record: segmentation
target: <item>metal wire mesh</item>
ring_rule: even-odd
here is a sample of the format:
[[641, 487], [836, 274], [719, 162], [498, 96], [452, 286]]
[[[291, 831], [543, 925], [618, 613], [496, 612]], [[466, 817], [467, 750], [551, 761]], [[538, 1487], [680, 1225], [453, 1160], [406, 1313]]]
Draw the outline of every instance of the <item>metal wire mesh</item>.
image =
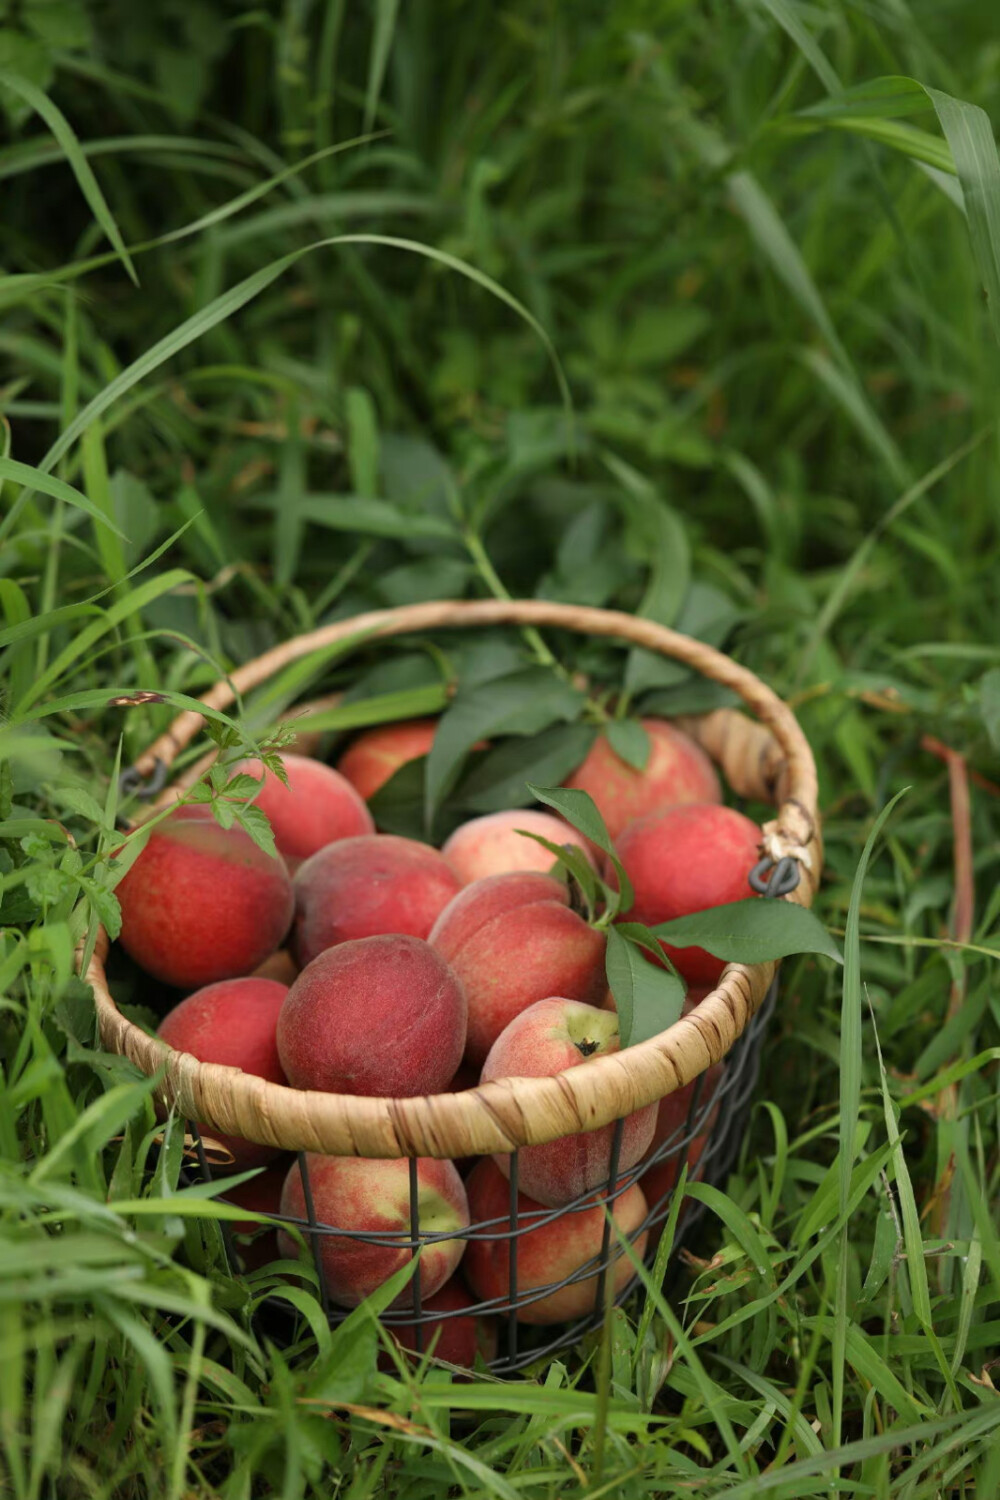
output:
[[[410, 1278], [410, 1306], [386, 1310], [381, 1319], [387, 1327], [404, 1326], [413, 1331], [417, 1352], [424, 1353], [428, 1329], [457, 1318], [484, 1317], [501, 1319], [506, 1334], [503, 1348], [490, 1367], [509, 1374], [572, 1344], [603, 1321], [607, 1276], [623, 1252], [613, 1239], [611, 1217], [606, 1215], [600, 1252], [564, 1278], [528, 1288], [519, 1284], [518, 1245], [523, 1236], [568, 1215], [594, 1210], [595, 1203], [613, 1204], [653, 1167], [670, 1160], [676, 1162], [675, 1180], [699, 1138], [709, 1132], [697, 1160], [696, 1180], [718, 1184], [732, 1165], [745, 1130], [759, 1070], [762, 1040], [775, 1003], [777, 979], [760, 1010], [727, 1055], [712, 1086], [706, 1087], [706, 1074], [695, 1081], [684, 1122], [653, 1153], [626, 1171], [619, 1170], [624, 1120], [616, 1122], [605, 1189], [589, 1191], [563, 1206], [518, 1213], [518, 1152], [510, 1153], [508, 1210], [504, 1215], [471, 1223], [466, 1230], [420, 1231], [418, 1162], [409, 1162], [409, 1228], [393, 1232], [357, 1231], [319, 1221], [316, 1211], [306, 1152], [298, 1153], [306, 1218], [271, 1215], [279, 1223], [299, 1229], [312, 1249], [321, 1306], [332, 1325], [348, 1317], [348, 1310], [334, 1306], [324, 1269], [322, 1246], [325, 1237], [408, 1250], [411, 1254], [442, 1241], [506, 1240], [509, 1245], [506, 1295], [452, 1310], [423, 1308], [419, 1273]], [[531, 1305], [597, 1276], [592, 1312], [565, 1325], [545, 1340], [538, 1328], [527, 1330], [519, 1316]], [[750, 883], [764, 895], [780, 896], [794, 888], [799, 869], [793, 860], [782, 860], [771, 868], [755, 867]], [[634, 1243], [648, 1233], [647, 1261], [654, 1259], [658, 1236], [654, 1233], [669, 1217], [674, 1191], [672, 1187], [648, 1204], [643, 1222], [627, 1237]], [[675, 1250], [688, 1239], [703, 1211], [703, 1205], [691, 1199], [675, 1230]], [[213, 1173], [196, 1125], [192, 1124], [200, 1177], [211, 1182]], [[238, 1266], [231, 1232], [223, 1226], [224, 1241], [231, 1268]], [[616, 1304], [625, 1300], [636, 1283], [634, 1278], [615, 1295]]]

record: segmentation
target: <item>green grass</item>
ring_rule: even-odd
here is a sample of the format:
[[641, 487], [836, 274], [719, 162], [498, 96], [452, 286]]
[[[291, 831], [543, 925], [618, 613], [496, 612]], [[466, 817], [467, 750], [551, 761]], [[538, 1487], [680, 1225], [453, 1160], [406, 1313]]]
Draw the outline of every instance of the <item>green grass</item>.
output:
[[[621, 0], [613, 6], [413, 0], [409, 5], [26, 3], [0, 29], [2, 218], [0, 533], [0, 1489], [16, 1497], [523, 1496], [990, 1496], [1000, 1490], [1000, 1409], [989, 1371], [1000, 1341], [998, 1199], [1000, 748], [998, 374], [1000, 175], [988, 121], [1000, 119], [992, 11], [979, 0], [858, 7], [841, 0]], [[155, 1156], [148, 1084], [95, 1049], [92, 1001], [73, 973], [73, 946], [114, 915], [116, 774], [219, 674], [291, 634], [374, 606], [505, 591], [644, 611], [724, 645], [795, 704], [820, 764], [828, 869], [816, 910], [844, 940], [846, 972], [819, 958], [788, 959], [750, 1133], [724, 1193], [695, 1186], [707, 1223], [665, 1297], [654, 1282], [593, 1341], [520, 1379], [455, 1385], [441, 1370], [376, 1372], [377, 1327], [366, 1311], [331, 1336], [303, 1274], [280, 1287], [298, 1317], [292, 1345], [269, 1343], [251, 1317], [270, 1283], [228, 1277], [214, 1203], [177, 1191], [179, 1132]], [[619, 713], [692, 704], [692, 687], [619, 652], [550, 634], [462, 644], [443, 637], [302, 663], [228, 716], [237, 750], [297, 695], [350, 684], [350, 704], [327, 731], [435, 709], [449, 690], [520, 673], [549, 700], [580, 670], [596, 685], [583, 721], [601, 720], [600, 685], [626, 684]], [[949, 775], [927, 734], [967, 757], [975, 907], [957, 899]], [[109, 708], [108, 699], [141, 690], [165, 701]], [[123, 970], [122, 1002], [148, 999]], [[876, 816], [905, 787], [872, 847]]]

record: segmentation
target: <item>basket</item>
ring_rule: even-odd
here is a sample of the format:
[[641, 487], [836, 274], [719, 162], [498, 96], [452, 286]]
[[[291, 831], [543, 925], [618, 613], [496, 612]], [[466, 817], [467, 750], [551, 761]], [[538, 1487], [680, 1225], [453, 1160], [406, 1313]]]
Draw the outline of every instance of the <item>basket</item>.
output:
[[[313, 1244], [321, 1298], [332, 1320], [345, 1315], [329, 1307], [318, 1248], [323, 1235], [349, 1232], [317, 1221], [313, 1211], [305, 1154], [410, 1159], [411, 1223], [409, 1235], [353, 1234], [368, 1242], [404, 1244], [414, 1250], [435, 1237], [420, 1234], [416, 1209], [416, 1157], [465, 1158], [506, 1152], [510, 1159], [510, 1212], [502, 1218], [471, 1225], [464, 1238], [510, 1238], [508, 1294], [463, 1312], [504, 1315], [507, 1331], [505, 1354], [494, 1363], [508, 1372], [575, 1338], [602, 1316], [607, 1269], [621, 1253], [607, 1214], [601, 1253], [566, 1281], [597, 1278], [594, 1310], [543, 1347], [524, 1348], [517, 1313], [557, 1287], [518, 1289], [518, 1240], [549, 1219], [582, 1211], [584, 1200], [517, 1220], [517, 1149], [617, 1122], [608, 1181], [601, 1196], [611, 1204], [652, 1162], [618, 1174], [616, 1150], [625, 1116], [699, 1080], [714, 1063], [726, 1062], [714, 1090], [695, 1084], [685, 1123], [651, 1161], [673, 1156], [679, 1163], [724, 1102], [726, 1126], [711, 1137], [697, 1168], [706, 1181], [721, 1177], [738, 1147], [757, 1073], [763, 1028], [774, 997], [775, 963], [727, 966], [716, 989], [666, 1031], [619, 1053], [590, 1059], [558, 1076], [497, 1080], [460, 1093], [393, 1099], [299, 1091], [174, 1051], [123, 1017], [110, 994], [106, 977], [107, 937], [102, 931], [86, 976], [93, 988], [102, 1040], [106, 1049], [124, 1055], [148, 1075], [165, 1068], [158, 1102], [216, 1131], [298, 1154], [304, 1178], [307, 1218], [297, 1222]], [[202, 697], [207, 707], [220, 710], [297, 659], [345, 644], [432, 630], [508, 625], [556, 628], [611, 639], [670, 657], [737, 693], [759, 722], [729, 708], [674, 721], [706, 750], [738, 797], [775, 805], [776, 817], [765, 825], [761, 859], [750, 880], [759, 893], [809, 906], [818, 881], [822, 857], [815, 765], [807, 742], [791, 710], [756, 675], [699, 641], [626, 613], [540, 601], [432, 602], [370, 613], [291, 639], [233, 672]], [[214, 752], [194, 764], [170, 787], [163, 785], [170, 767], [205, 722], [196, 711], [184, 711], [126, 774], [126, 786], [157, 797], [157, 807], [175, 800], [211, 764]], [[415, 1324], [418, 1351], [425, 1342], [418, 1276], [412, 1277], [412, 1310], [388, 1312], [384, 1321]], [[631, 1237], [664, 1223], [671, 1205], [668, 1192]], [[192, 1122], [201, 1172], [210, 1177], [211, 1165]], [[294, 711], [308, 733], [309, 705]]]

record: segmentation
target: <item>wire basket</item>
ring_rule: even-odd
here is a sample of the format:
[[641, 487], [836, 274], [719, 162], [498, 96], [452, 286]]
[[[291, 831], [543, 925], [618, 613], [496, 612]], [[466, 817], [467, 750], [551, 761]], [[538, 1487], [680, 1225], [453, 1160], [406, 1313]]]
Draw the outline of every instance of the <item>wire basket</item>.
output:
[[[610, 1056], [590, 1058], [556, 1077], [502, 1078], [459, 1093], [392, 1099], [295, 1090], [174, 1051], [130, 1022], [116, 1007], [106, 979], [107, 938], [102, 932], [89, 967], [103, 1043], [149, 1074], [165, 1068], [157, 1102], [214, 1131], [298, 1154], [306, 1216], [276, 1219], [297, 1226], [313, 1248], [321, 1302], [332, 1322], [348, 1314], [331, 1306], [320, 1248], [327, 1235], [414, 1252], [443, 1239], [506, 1241], [506, 1294], [458, 1310], [423, 1310], [419, 1275], [411, 1277], [408, 1306], [385, 1312], [386, 1326], [407, 1325], [422, 1352], [428, 1328], [458, 1317], [500, 1317], [507, 1333], [494, 1367], [510, 1372], [574, 1341], [602, 1318], [608, 1277], [622, 1253], [606, 1213], [599, 1252], [564, 1279], [525, 1285], [523, 1237], [548, 1223], [619, 1200], [650, 1167], [672, 1160], [678, 1170], [699, 1143], [691, 1174], [712, 1183], [727, 1172], [746, 1128], [766, 1021], [776, 1001], [776, 964], [728, 965], [714, 991], [661, 1035]], [[328, 648], [420, 631], [506, 624], [566, 629], [637, 645], [677, 660], [738, 693], [760, 722], [727, 708], [675, 721], [710, 754], [736, 796], [777, 805], [776, 818], [765, 826], [761, 861], [749, 875], [750, 886], [764, 896], [811, 905], [822, 857], [814, 762], [807, 742], [789, 708], [755, 675], [705, 644], [628, 614], [538, 601], [438, 602], [367, 614], [293, 639], [240, 668], [202, 697], [207, 708], [222, 709], [290, 663]], [[368, 1233], [318, 1221], [309, 1177], [308, 1154], [409, 1159], [410, 1221], [408, 1232]], [[492, 1218], [434, 1235], [419, 1231], [417, 1159], [472, 1157], [505, 1153], [509, 1163], [508, 1207]], [[615, 1123], [607, 1183], [562, 1207], [518, 1213], [518, 1150]], [[196, 780], [214, 756], [202, 757], [169, 787], [164, 782], [175, 757], [191, 743], [204, 721], [197, 712], [185, 711], [126, 774], [126, 786], [168, 805]], [[619, 1150], [626, 1116], [691, 1085], [685, 1121], [645, 1160], [619, 1173]], [[588, 1310], [544, 1343], [523, 1336], [532, 1305], [578, 1283], [587, 1283]], [[627, 1237], [651, 1251], [671, 1208], [672, 1186], [667, 1186]], [[199, 1171], [211, 1179], [213, 1168], [196, 1124], [189, 1124]], [[675, 1240], [678, 1245], [691, 1230], [701, 1205], [688, 1203]]]

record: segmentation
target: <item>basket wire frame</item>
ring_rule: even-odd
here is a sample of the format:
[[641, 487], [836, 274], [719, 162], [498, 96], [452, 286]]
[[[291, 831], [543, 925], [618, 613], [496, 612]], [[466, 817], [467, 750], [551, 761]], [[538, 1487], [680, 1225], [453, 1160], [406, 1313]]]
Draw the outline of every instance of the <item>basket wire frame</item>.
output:
[[[598, 1201], [611, 1207], [649, 1168], [675, 1157], [678, 1176], [689, 1160], [691, 1147], [714, 1118], [725, 1126], [712, 1130], [698, 1161], [700, 1181], [719, 1182], [737, 1155], [759, 1071], [762, 1038], [775, 1003], [778, 980], [776, 976], [760, 1009], [724, 1059], [721, 1076], [705, 1098], [705, 1073], [695, 1078], [685, 1122], [648, 1157], [623, 1173], [619, 1169], [625, 1118], [615, 1122], [605, 1189], [584, 1194], [565, 1205], [518, 1215], [518, 1151], [509, 1152], [509, 1199], [505, 1216], [473, 1223], [464, 1231], [420, 1232], [418, 1158], [409, 1158], [409, 1231], [364, 1232], [323, 1224], [316, 1215], [306, 1152], [296, 1154], [302, 1182], [306, 1219], [274, 1213], [268, 1220], [299, 1229], [311, 1245], [320, 1301], [325, 1317], [334, 1325], [348, 1317], [348, 1310], [333, 1305], [323, 1264], [322, 1243], [326, 1235], [380, 1246], [407, 1247], [413, 1256], [423, 1246], [446, 1240], [509, 1240], [507, 1295], [453, 1310], [423, 1311], [419, 1273], [412, 1276], [410, 1308], [390, 1308], [381, 1317], [387, 1329], [400, 1324], [412, 1328], [418, 1355], [426, 1353], [426, 1328], [459, 1317], [501, 1317], [505, 1328], [504, 1352], [489, 1363], [496, 1373], [511, 1374], [574, 1343], [603, 1321], [607, 1274], [622, 1252], [611, 1247], [612, 1215], [606, 1216], [600, 1253], [560, 1280], [521, 1291], [518, 1274], [518, 1243], [521, 1236], [570, 1213], [592, 1210]], [[517, 1317], [520, 1309], [597, 1274], [593, 1312], [562, 1327], [547, 1343], [523, 1345], [524, 1328]], [[764, 896], [774, 898], [788, 894], [798, 884], [799, 866], [792, 858], [761, 861], [749, 875], [750, 886]], [[674, 1187], [648, 1206], [643, 1222], [628, 1237], [632, 1243], [664, 1223], [669, 1216]], [[199, 1173], [204, 1181], [213, 1181], [213, 1172], [196, 1122], [186, 1125], [194, 1139]], [[701, 1216], [703, 1205], [692, 1200], [675, 1233], [675, 1247], [683, 1243]], [[230, 1269], [238, 1274], [238, 1258], [229, 1225], [222, 1223], [223, 1244]], [[615, 1297], [616, 1306], [624, 1302], [636, 1285], [634, 1276]], [[647, 1262], [655, 1256], [655, 1239], [647, 1253]]]

